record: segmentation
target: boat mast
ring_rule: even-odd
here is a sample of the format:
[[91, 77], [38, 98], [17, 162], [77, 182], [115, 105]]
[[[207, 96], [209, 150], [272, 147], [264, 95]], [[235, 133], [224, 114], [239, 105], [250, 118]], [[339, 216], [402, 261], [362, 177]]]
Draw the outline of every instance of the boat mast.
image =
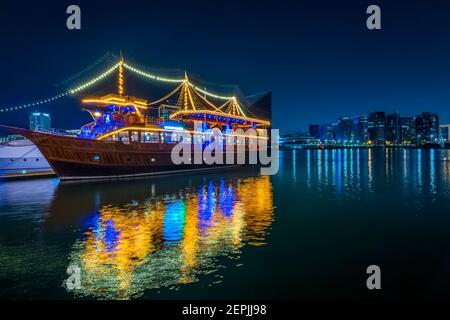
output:
[[117, 82], [118, 88], [118, 92], [119, 96], [123, 96], [124, 94], [124, 72], [123, 68], [124, 64], [124, 59], [121, 51], [121, 57], [119, 62], [118, 71], [118, 84]]

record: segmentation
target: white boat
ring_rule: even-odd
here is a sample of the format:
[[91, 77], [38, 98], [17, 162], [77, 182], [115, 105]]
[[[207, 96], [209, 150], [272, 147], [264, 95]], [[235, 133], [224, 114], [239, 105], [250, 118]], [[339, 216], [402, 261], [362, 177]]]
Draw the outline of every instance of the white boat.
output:
[[54, 174], [52, 168], [36, 146], [29, 139], [21, 139], [10, 141], [0, 144], [0, 177], [2, 178], [6, 177], [10, 178], [21, 177], [28, 177]]

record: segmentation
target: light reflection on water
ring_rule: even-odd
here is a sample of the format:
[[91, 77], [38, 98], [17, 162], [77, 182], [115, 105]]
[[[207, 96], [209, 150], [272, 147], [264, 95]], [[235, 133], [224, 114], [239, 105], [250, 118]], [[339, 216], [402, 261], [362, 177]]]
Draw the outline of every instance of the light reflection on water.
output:
[[127, 299], [139, 297], [146, 290], [167, 287], [179, 289], [179, 285], [197, 281], [200, 275], [214, 273], [222, 267], [219, 260], [223, 257], [235, 258], [239, 256], [241, 248], [246, 244], [257, 246], [265, 244], [265, 238], [273, 219], [273, 207], [270, 177], [258, 177], [227, 181], [223, 180], [211, 181], [204, 185], [188, 188], [175, 193], [147, 199], [141, 203], [133, 203], [122, 206], [104, 205], [91, 217], [83, 236], [77, 240], [70, 256], [70, 264], [80, 266], [82, 271], [81, 290], [75, 291], [78, 296]]
[[438, 197], [449, 196], [450, 176], [450, 150], [444, 150], [370, 149], [341, 149], [339, 150], [297, 150], [286, 152], [290, 156], [292, 179], [294, 185], [322, 193], [328, 193], [358, 199], [363, 195], [378, 193], [383, 193], [392, 188], [397, 196], [401, 195], [409, 196], [413, 193]]
[[[361, 275], [369, 263], [378, 263], [391, 273], [395, 283], [386, 283], [384, 295], [420, 297], [427, 296], [448, 297], [450, 244], [450, 205], [450, 150], [355, 149], [351, 150], [311, 150], [285, 151], [280, 153], [280, 170], [277, 176], [261, 177], [248, 171], [166, 177], [102, 183], [68, 184], [49, 179], [0, 183], [0, 297], [21, 298], [107, 298], [130, 299], [139, 297], [151, 299], [192, 298], [299, 298], [372, 297], [361, 283]], [[82, 266], [82, 291], [68, 291], [63, 285], [70, 263]], [[428, 270], [433, 270], [434, 278], [430, 280]], [[273, 224], [275, 209], [277, 224]]]

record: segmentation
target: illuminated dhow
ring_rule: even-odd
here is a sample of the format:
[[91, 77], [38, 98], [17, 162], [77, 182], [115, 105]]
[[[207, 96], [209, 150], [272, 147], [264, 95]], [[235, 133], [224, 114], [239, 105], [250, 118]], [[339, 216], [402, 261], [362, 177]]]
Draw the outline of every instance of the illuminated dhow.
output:
[[[110, 94], [99, 97], [89, 97], [82, 99], [83, 109], [89, 113], [93, 121], [83, 126], [78, 136], [71, 136], [0, 126], [25, 136], [35, 143], [56, 173], [62, 179], [81, 179], [143, 176], [214, 168], [233, 165], [227, 162], [208, 164], [204, 161], [204, 157], [200, 155], [200, 163], [194, 160], [207, 146], [207, 142], [215, 139], [218, 132], [223, 136], [222, 141], [224, 154], [235, 153], [243, 150], [248, 153], [251, 143], [261, 148], [261, 140], [267, 141], [267, 134], [261, 135], [262, 129], [270, 129], [270, 119], [262, 119], [253, 115], [249, 111], [235, 96], [227, 97], [212, 94], [195, 86], [191, 83], [186, 73], [184, 80], [176, 83], [176, 87], [166, 95], [154, 101], [147, 100], [125, 95], [124, 69], [129, 67], [122, 58], [113, 69], [118, 71], [117, 82], [117, 94]], [[180, 164], [173, 163], [171, 155], [173, 147], [181, 142], [189, 145], [192, 151], [190, 159]], [[226, 102], [217, 105], [205, 97]], [[244, 149], [237, 148], [239, 144], [244, 145]], [[229, 140], [233, 140], [232, 147]]]

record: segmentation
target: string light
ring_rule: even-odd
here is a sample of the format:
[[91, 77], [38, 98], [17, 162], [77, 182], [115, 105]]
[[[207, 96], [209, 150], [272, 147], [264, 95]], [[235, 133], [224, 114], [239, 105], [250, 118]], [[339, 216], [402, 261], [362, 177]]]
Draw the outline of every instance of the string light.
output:
[[64, 93], [58, 94], [58, 95], [43, 99], [30, 103], [17, 106], [9, 107], [4, 108], [0, 109], [0, 113], [8, 112], [10, 111], [14, 111], [26, 108], [40, 105], [46, 103], [52, 102], [63, 97], [67, 96], [70, 93], [66, 92]]
[[[12, 111], [35, 106], [54, 101], [68, 95], [72, 95], [76, 93], [84, 90], [92, 86], [105, 78], [114, 72], [119, 67], [118, 86], [119, 95], [124, 95], [124, 88], [123, 67], [140, 75], [153, 80], [165, 82], [178, 83], [184, 83], [188, 86], [183, 86], [184, 100], [189, 99], [195, 110], [195, 108], [189, 88], [190, 86], [199, 92], [210, 97], [221, 100], [232, 100], [234, 109], [237, 107], [241, 114], [245, 115], [235, 97], [233, 96], [223, 96], [212, 93], [191, 84], [187, 78], [183, 79], [176, 79], [163, 77], [148, 73], [126, 63], [122, 59], [109, 69], [96, 77], [74, 88], [68, 90], [68, 91], [49, 98], [40, 100], [30, 103], [17, 106], [4, 108], [0, 109], [0, 113]], [[187, 101], [183, 101], [186, 110], [187, 105]], [[209, 101], [205, 100], [210, 104], [212, 105]], [[204, 99], [200, 94], [199, 96]]]
[[126, 63], [123, 63], [124, 67], [131, 71], [148, 78], [159, 81], [176, 83], [180, 83], [184, 81], [183, 79], [172, 79], [158, 76], [145, 72], [134, 67]]
[[196, 109], [198, 110], [180, 110], [173, 113], [168, 117], [171, 119], [175, 119], [179, 116], [196, 114], [201, 113], [208, 114], [206, 115], [220, 116], [239, 119], [240, 120], [249, 121], [264, 125], [270, 125], [270, 122], [265, 120], [244, 116], [239, 115], [235, 115], [229, 114], [230, 116], [222, 112], [213, 111], [204, 109], [200, 110]]
[[119, 63], [118, 81], [118, 94], [121, 96], [123, 96], [124, 92], [124, 84], [123, 69], [123, 65], [124, 63], [123, 58]]
[[21, 105], [9, 107], [4, 108], [0, 109], [0, 113], [14, 111], [30, 107], [36, 106], [54, 101], [61, 98], [81, 91], [93, 85], [99, 81], [103, 79], [109, 75], [117, 69], [120, 63], [118, 63], [103, 73], [87, 82], [75, 88], [71, 89], [66, 92], [47, 98], [46, 98], [29, 103]]
[[[126, 63], [124, 63], [124, 67], [131, 71], [132, 71], [140, 75], [153, 80], [165, 82], [180, 83], [186, 80], [184, 79], [173, 79], [162, 77], [152, 74], [148, 73], [130, 65]], [[204, 94], [211, 97], [222, 100], [229, 100], [233, 98], [232, 96], [223, 96], [212, 93], [202, 89], [196, 86], [193, 86], [195, 89]]]
[[222, 100], [229, 100], [233, 98], [233, 96], [223, 96], [214, 94], [200, 88], [196, 86], [194, 86], [195, 89], [200, 92], [211, 97]]
[[103, 73], [89, 81], [75, 88], [69, 90], [68, 92], [69, 94], [73, 94], [77, 92], [81, 91], [93, 85], [99, 81], [103, 79], [109, 75], [113, 72], [119, 67], [120, 63], [118, 63]]

